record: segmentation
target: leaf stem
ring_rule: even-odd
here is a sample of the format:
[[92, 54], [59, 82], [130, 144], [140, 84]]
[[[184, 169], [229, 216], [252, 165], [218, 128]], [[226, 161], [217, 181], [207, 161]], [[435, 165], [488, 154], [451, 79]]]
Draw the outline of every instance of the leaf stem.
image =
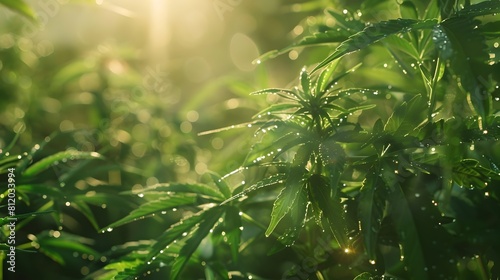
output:
[[429, 105], [428, 118], [428, 122], [431, 123], [435, 106], [436, 98], [436, 85], [438, 81], [440, 75], [440, 71], [441, 63], [439, 56], [436, 60], [436, 65], [435, 69], [429, 89]]

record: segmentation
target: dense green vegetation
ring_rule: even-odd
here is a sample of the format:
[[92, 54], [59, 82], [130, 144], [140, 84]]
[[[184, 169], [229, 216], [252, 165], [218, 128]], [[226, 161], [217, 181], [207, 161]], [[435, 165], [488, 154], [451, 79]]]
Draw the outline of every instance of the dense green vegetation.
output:
[[[213, 1], [214, 14], [226, 22], [237, 9], [250, 9], [260, 21], [250, 31], [261, 49], [281, 48], [255, 58], [255, 66], [234, 63], [248, 69], [237, 74], [221, 60], [220, 78], [204, 78], [200, 66], [189, 68], [197, 87], [181, 76], [167, 77], [158, 65], [151, 67], [133, 46], [102, 45], [90, 52], [67, 46], [52, 54], [50, 42], [33, 43], [15, 23], [24, 17], [35, 21], [36, 12], [22, 2], [0, 0], [2, 4], [20, 14], [8, 20], [0, 38], [1, 102], [0, 163], [2, 208], [1, 255], [4, 276], [22, 279], [380, 279], [500, 279], [500, 144], [500, 71], [499, 66], [500, 1], [368, 1], [273, 1], [263, 2]], [[15, 217], [15, 275], [9, 270], [11, 223]], [[15, 183], [15, 208], [8, 206], [14, 188]], [[187, 97], [183, 92], [186, 88], [196, 93]], [[170, 51], [181, 56], [180, 46]], [[274, 8], [266, 13], [258, 6]]]

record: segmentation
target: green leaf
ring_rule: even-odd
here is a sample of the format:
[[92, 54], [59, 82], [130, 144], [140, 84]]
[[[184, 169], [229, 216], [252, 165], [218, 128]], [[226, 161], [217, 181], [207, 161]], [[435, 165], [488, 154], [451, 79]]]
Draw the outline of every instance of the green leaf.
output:
[[270, 186], [278, 184], [283, 183], [287, 176], [287, 175], [283, 173], [279, 173], [263, 179], [252, 185], [241, 192], [236, 194], [230, 198], [221, 203], [221, 205], [226, 204], [234, 200], [242, 197], [248, 194], [264, 187]]
[[65, 152], [60, 152], [42, 159], [29, 167], [25, 171], [23, 175], [27, 177], [32, 177], [46, 170], [56, 164], [62, 161], [70, 160], [89, 159], [103, 159], [103, 156], [98, 153], [94, 152], [67, 151], [63, 151]]
[[[9, 143], [6, 147], [2, 148], [2, 152], [1, 150], [0, 155], [6, 156], [4, 155], [12, 150], [12, 149], [16, 144], [21, 134], [20, 133], [16, 133], [14, 137]], [[2, 161], [0, 161], [0, 166], [2, 165]]]
[[230, 198], [232, 193], [229, 187], [225, 181], [217, 174], [213, 172], [208, 172], [208, 173], [221, 193], [222, 193], [225, 199], [226, 199]]
[[344, 164], [346, 155], [344, 150], [341, 145], [338, 144], [333, 138], [329, 138], [321, 143], [319, 147], [319, 154], [324, 165], [328, 165], [337, 164], [343, 165]]
[[225, 230], [228, 244], [229, 244], [231, 252], [233, 262], [237, 264], [239, 253], [239, 247], [241, 236], [241, 230], [240, 228], [242, 224], [241, 220], [240, 211], [237, 207], [232, 206], [228, 206], [224, 209], [226, 210], [224, 221], [225, 225]]
[[104, 232], [109, 228], [113, 229], [114, 228], [131, 222], [149, 215], [163, 211], [167, 211], [177, 207], [186, 206], [195, 204], [197, 200], [196, 196], [186, 195], [178, 195], [172, 196], [167, 194], [166, 197], [159, 198], [158, 200], [151, 201], [143, 204], [138, 207], [131, 212], [125, 217], [107, 226], [107, 227], [101, 230]]
[[277, 103], [279, 104], [274, 104], [264, 109], [256, 114], [257, 116], [259, 115], [263, 115], [274, 114], [272, 115], [283, 113], [291, 113], [291, 110], [296, 109], [301, 106], [299, 104], [285, 103]]
[[222, 264], [218, 263], [210, 263], [212, 264], [207, 264], [205, 267], [205, 279], [208, 280], [227, 280], [231, 279], [227, 270]]
[[348, 233], [346, 221], [344, 215], [344, 210], [341, 203], [340, 194], [338, 186], [332, 189], [331, 182], [323, 176], [314, 173], [308, 180], [308, 190], [311, 195], [311, 202], [317, 206], [328, 223], [328, 227], [329, 227], [341, 248], [346, 249], [350, 248], [347, 233]]
[[475, 17], [479, 16], [495, 14], [496, 13], [500, 13], [500, 4], [498, 0], [491, 0], [489, 1], [485, 1], [475, 4], [469, 6], [459, 11], [454, 15], [457, 16], [462, 16]]
[[73, 81], [88, 73], [94, 72], [95, 67], [86, 60], [78, 60], [70, 64], [61, 69], [53, 78], [51, 81], [52, 83], [51, 87], [55, 90], [61, 90], [61, 88]]
[[57, 188], [51, 185], [45, 184], [24, 184], [16, 187], [16, 191], [30, 193], [36, 194], [42, 196], [42, 195], [46, 195], [48, 197], [58, 199], [56, 198], [60, 198], [64, 195], [63, 194], [60, 188]]
[[404, 257], [404, 263], [408, 268], [408, 272], [416, 279], [429, 279], [421, 243], [420, 238], [416, 224], [408, 202], [406, 198], [396, 175], [392, 170], [390, 165], [388, 163], [382, 172], [383, 179], [388, 189], [388, 209], [389, 215], [393, 221], [401, 243], [402, 249], [402, 257]]
[[400, 9], [401, 18], [413, 19], [417, 20], [418, 18], [418, 11], [415, 5], [412, 1], [403, 1], [405, 2], [401, 3], [399, 7]]
[[166, 183], [162, 184], [158, 184], [139, 190], [133, 192], [134, 194], [145, 193], [163, 193], [167, 192], [186, 193], [190, 193], [199, 195], [203, 195], [217, 199], [224, 200], [225, 198], [221, 193], [212, 187], [204, 184], [199, 184], [195, 183], [191, 184], [185, 183]]
[[454, 10], [454, 9], [456, 5], [456, 0], [438, 0], [437, 2], [440, 9], [441, 18], [444, 19], [446, 19], [452, 16], [455, 11]]
[[283, 234], [278, 237], [279, 244], [275, 244], [277, 245], [267, 253], [271, 255], [281, 250], [294, 244], [298, 238], [305, 224], [306, 220], [307, 211], [308, 205], [308, 196], [306, 188], [302, 188], [299, 193], [289, 213], [291, 225], [287, 228]]
[[329, 82], [333, 75], [340, 61], [341, 60], [336, 60], [336, 63], [332, 63], [327, 66], [321, 73], [317, 80], [316, 81], [316, 95], [320, 95], [327, 90], [327, 86], [329, 85]]
[[199, 212], [194, 215], [188, 217], [184, 219], [173, 225], [168, 229], [160, 236], [156, 240], [158, 242], [154, 243], [148, 256], [149, 260], [155, 257], [168, 247], [175, 241], [176, 241], [195, 229], [196, 225], [205, 219], [209, 218], [213, 214], [211, 209]]
[[342, 14], [335, 11], [331, 9], [327, 9], [326, 12], [336, 20], [337, 26], [341, 26], [341, 31], [347, 32], [345, 31], [351, 32], [351, 34], [358, 32], [362, 30], [365, 28], [365, 24], [359, 20], [353, 19], [348, 19], [345, 14]]
[[468, 17], [454, 17], [443, 22], [434, 28], [433, 35], [434, 42], [438, 47], [442, 59], [450, 61], [450, 72], [458, 77], [457, 82], [470, 96], [470, 101], [477, 114], [484, 118], [490, 114], [492, 103], [491, 97], [485, 84], [489, 73], [484, 66], [484, 64], [488, 58], [484, 36], [479, 33], [479, 28], [475, 28], [479, 23]]
[[272, 94], [285, 93], [296, 96], [296, 93], [293, 91], [287, 89], [275, 88], [267, 88], [269, 89], [265, 89], [257, 91], [250, 93], [250, 95], [255, 95]]
[[182, 247], [178, 257], [175, 260], [172, 266], [170, 274], [170, 279], [175, 280], [179, 278], [182, 271], [194, 252], [195, 252], [202, 240], [207, 236], [214, 225], [219, 219], [223, 212], [223, 208], [217, 207], [209, 210], [205, 213], [208, 213], [205, 218], [201, 221], [199, 226], [195, 233], [188, 239], [183, 247]]
[[76, 200], [78, 201], [71, 201], [71, 206], [81, 212], [88, 220], [94, 228], [95, 230], [99, 230], [99, 227], [96, 219], [94, 215], [94, 214], [90, 208], [85, 202]]
[[380, 170], [376, 170], [377, 173], [373, 172], [369, 173], [363, 183], [359, 196], [358, 212], [360, 227], [368, 257], [372, 260], [376, 260], [376, 249], [377, 241], [384, 213], [385, 205], [385, 201], [381, 195], [384, 191], [385, 186], [384, 183], [379, 175]]
[[65, 261], [63, 256], [63, 252], [70, 253], [76, 252], [83, 253], [94, 256], [97, 260], [101, 254], [85, 244], [91, 243], [91, 240], [80, 236], [74, 235], [64, 232], [58, 232], [59, 235], [57, 237], [51, 234], [47, 231], [46, 231], [36, 236], [35, 242], [39, 244], [40, 251], [58, 263], [64, 265], [66, 261]]
[[285, 186], [280, 192], [273, 205], [270, 223], [265, 233], [267, 237], [273, 232], [279, 222], [290, 210], [294, 204], [294, 202], [303, 186], [303, 180], [304, 168], [309, 160], [312, 150], [311, 145], [304, 145], [299, 148], [296, 154], [292, 165], [288, 171], [288, 175], [285, 181]]
[[18, 13], [23, 15], [31, 20], [36, 20], [36, 15], [32, 8], [22, 0], [0, 0], [0, 4], [1, 4]]
[[397, 133], [401, 135], [406, 135], [415, 130], [426, 117], [422, 114], [426, 112], [427, 106], [421, 95], [416, 95], [409, 102], [404, 102], [400, 105], [396, 107], [392, 114], [385, 125], [384, 130], [387, 132], [393, 132]]
[[[383, 44], [389, 48], [403, 52], [411, 56], [413, 59], [418, 60], [420, 55], [414, 45], [408, 40], [404, 38], [402, 38], [396, 35], [390, 35], [383, 40]], [[390, 54], [394, 53], [392, 50]]]
[[300, 80], [301, 86], [305, 96], [310, 96], [311, 94], [310, 90], [311, 86], [311, 81], [308, 73], [306, 69], [304, 67], [300, 74]]
[[338, 46], [336, 50], [314, 68], [313, 72], [327, 65], [333, 61], [345, 55], [362, 49], [390, 35], [399, 33], [408, 32], [412, 30], [432, 28], [437, 22], [436, 20], [428, 20], [422, 21], [407, 19], [397, 19], [395, 20], [383, 21], [367, 27], [362, 31], [355, 34]]
[[452, 177], [455, 182], [459, 185], [465, 187], [473, 188], [477, 188], [481, 189], [486, 187], [492, 180], [500, 180], [500, 175], [493, 170], [484, 167], [480, 165], [479, 161], [472, 159], [464, 159], [459, 162], [453, 167], [452, 172], [453, 172]]

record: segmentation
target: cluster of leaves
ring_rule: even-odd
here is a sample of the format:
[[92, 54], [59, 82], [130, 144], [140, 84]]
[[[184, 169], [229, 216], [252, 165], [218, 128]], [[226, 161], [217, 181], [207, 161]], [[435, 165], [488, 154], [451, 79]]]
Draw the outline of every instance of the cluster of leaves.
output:
[[[237, 260], [262, 233], [279, 241], [270, 253], [290, 249], [303, 259], [313, 259], [312, 264], [288, 269], [283, 277], [298, 279], [352, 278], [361, 272], [357, 279], [384, 276], [418, 279], [499, 278], [498, 215], [498, 192], [495, 188], [500, 181], [498, 142], [500, 119], [496, 116], [498, 109], [498, 69], [494, 55], [497, 44], [499, 1], [485, 1], [478, 3], [454, 1], [403, 1], [399, 6], [399, 18], [369, 23], [362, 20], [362, 12], [327, 10], [327, 16], [335, 22], [335, 26], [321, 25], [322, 31], [306, 37], [284, 50], [271, 52], [259, 58], [258, 62], [294, 50], [315, 45], [335, 46], [335, 50], [310, 71], [302, 69], [297, 87], [264, 89], [253, 93], [278, 95], [278, 102], [257, 114], [254, 121], [229, 128], [257, 126], [256, 141], [241, 168], [221, 178], [211, 173], [214, 184], [161, 184], [132, 194], [145, 198], [145, 202], [126, 217], [108, 226], [112, 228], [141, 218], [184, 208], [186, 212], [183, 218], [150, 243], [128, 245], [125, 254], [94, 275], [107, 279], [120, 279], [166, 269], [172, 279], [178, 279], [187, 265], [201, 263], [206, 279], [224, 279], [250, 275]], [[224, 179], [243, 174], [251, 178], [234, 187], [228, 186]], [[269, 219], [261, 218], [257, 209], [271, 202], [273, 207]], [[227, 248], [229, 256], [206, 251]], [[334, 237], [325, 244], [317, 241], [329, 233]], [[321, 256], [316, 255], [319, 244], [328, 246]], [[262, 229], [245, 234], [247, 225]], [[376, 61], [372, 66], [365, 62], [368, 57]]]
[[[45, 157], [42, 151], [52, 141], [51, 137], [47, 137], [42, 143], [35, 145], [29, 153], [17, 154], [11, 152], [17, 138], [8, 146], [0, 152], [0, 175], [3, 181], [12, 181], [12, 188], [4, 189], [0, 195], [5, 207], [13, 205], [6, 216], [0, 219], [2, 226], [15, 222], [15, 230], [16, 238], [14, 243], [9, 238], [12, 228], [3, 227], [0, 236], [2, 250], [10, 251], [11, 246], [15, 246], [17, 251], [17, 271], [24, 269], [28, 259], [38, 251], [60, 265], [67, 265], [77, 270], [79, 265], [71, 262], [75, 255], [84, 255], [89, 256], [93, 259], [99, 260], [101, 254], [93, 248], [93, 240], [87, 237], [70, 233], [76, 229], [70, 224], [69, 229], [64, 228], [67, 220], [86, 218], [89, 225], [98, 230], [98, 219], [95, 215], [95, 209], [108, 205], [119, 205], [123, 207], [131, 207], [132, 201], [123, 199], [117, 195], [116, 186], [107, 185], [101, 180], [108, 170], [118, 168], [115, 164], [103, 163], [103, 156], [95, 152], [85, 152], [74, 150], [63, 151]], [[35, 226], [36, 221], [44, 220], [45, 227], [39, 228]], [[5, 261], [5, 253], [1, 252], [2, 261]], [[86, 167], [93, 164], [92, 170]], [[14, 196], [9, 195], [13, 190]]]

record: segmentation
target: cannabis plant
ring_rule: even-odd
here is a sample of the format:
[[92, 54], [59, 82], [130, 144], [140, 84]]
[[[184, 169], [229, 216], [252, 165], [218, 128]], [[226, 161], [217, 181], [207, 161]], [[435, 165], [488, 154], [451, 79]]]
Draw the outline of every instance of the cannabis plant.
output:
[[[109, 265], [92, 275], [102, 279], [122, 279], [157, 273], [168, 273], [171, 279], [202, 277], [213, 279], [280, 277], [284, 279], [377, 279], [383, 276], [398, 279], [496, 279], [500, 276], [498, 184], [500, 180], [498, 136], [500, 132], [497, 52], [500, 1], [403, 1], [378, 21], [373, 9], [391, 8], [392, 1], [370, 1], [360, 7], [328, 8], [324, 14], [300, 24], [313, 33], [285, 49], [268, 53], [257, 60], [259, 64], [271, 57], [317, 45], [333, 50], [317, 64], [301, 69], [297, 86], [259, 90], [254, 95], [277, 95], [276, 102], [258, 113], [253, 121], [223, 129], [255, 129], [255, 141], [241, 167], [224, 177], [209, 172], [212, 183], [187, 184], [167, 183], [129, 193], [144, 198], [144, 203], [125, 217], [109, 225], [107, 231], [138, 219], [183, 211], [179, 222], [169, 226], [162, 235], [150, 240], [123, 244]], [[248, 253], [259, 254], [263, 235], [272, 239], [268, 254], [279, 254], [281, 250], [295, 254], [294, 258], [277, 257], [272, 273], [254, 272], [240, 260]], [[234, 177], [245, 179], [236, 184]]]

